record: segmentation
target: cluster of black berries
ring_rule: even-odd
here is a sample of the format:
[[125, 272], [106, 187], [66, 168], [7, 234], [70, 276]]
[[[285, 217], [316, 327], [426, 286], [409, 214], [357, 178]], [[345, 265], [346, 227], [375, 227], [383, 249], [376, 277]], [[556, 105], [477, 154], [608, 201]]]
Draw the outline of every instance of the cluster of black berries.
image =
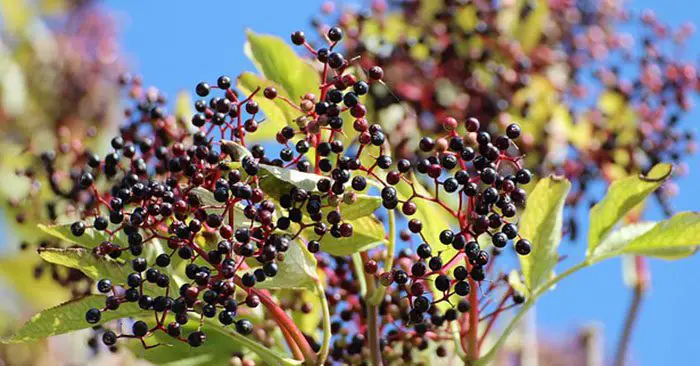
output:
[[[473, 310], [488, 307], [489, 301], [474, 295], [503, 293], [516, 304], [525, 300], [492, 267], [493, 256], [511, 240], [520, 256], [530, 253], [530, 242], [518, 235], [516, 212], [527, 203], [523, 186], [532, 180], [514, 141], [522, 134], [517, 124], [508, 125], [504, 136], [493, 137], [482, 129], [477, 119], [443, 118], [442, 133], [423, 138], [411, 158], [392, 159], [387, 136], [380, 124], [369, 122], [364, 102], [373, 84], [381, 83], [383, 69], [374, 66], [365, 73], [351, 73], [351, 62], [336, 48], [344, 33], [334, 26], [325, 33], [329, 46], [313, 49], [300, 31], [292, 34], [292, 42], [305, 47], [322, 65], [318, 95], [311, 91], [294, 101], [272, 87], [258, 88], [242, 98], [233, 88], [231, 78], [221, 75], [213, 85], [203, 81], [196, 86], [195, 113], [188, 122], [167, 114], [165, 97], [154, 89], [143, 89], [140, 82], [125, 76], [122, 82], [136, 102], [125, 114], [127, 122], [111, 142], [111, 150], [104, 158], [86, 151], [75, 157], [70, 175], [62, 174], [50, 152], [44, 159], [60, 209], [78, 212], [79, 219], [69, 227], [76, 239], [96, 233], [106, 240], [96, 244], [94, 255], [125, 262], [132, 268], [125, 278], [105, 278], [97, 282], [97, 290], [105, 295], [105, 306], [88, 310], [84, 319], [91, 324], [102, 324], [103, 314], [131, 303], [155, 315], [155, 324], [138, 315], [128, 331], [120, 335], [109, 329], [98, 330], [104, 344], [114, 349], [118, 338], [137, 338], [148, 348], [159, 345], [145, 342], [156, 331], [197, 348], [207, 339], [201, 327], [209, 318], [242, 334], [262, 340], [267, 324], [254, 325], [242, 316], [262, 304], [274, 326], [282, 328], [296, 348], [318, 351], [321, 347], [312, 334], [302, 334], [284, 310], [321, 311], [286, 300], [279, 302], [258, 284], [275, 280], [291, 248], [302, 244], [314, 255], [327, 275], [325, 294], [333, 320], [331, 353], [337, 361], [361, 357], [367, 347], [367, 299], [361, 294], [359, 282], [364, 277], [386, 292], [378, 304], [382, 346], [401, 344], [404, 353], [423, 348], [449, 333], [447, 323], [477, 316]], [[325, 255], [323, 242], [351, 239], [357, 234], [352, 218], [344, 217], [343, 210], [374, 194], [376, 186], [384, 210], [397, 210], [406, 217], [408, 231], [396, 235], [408, 241], [420, 237], [415, 253], [405, 248], [396, 255], [377, 250], [361, 251], [364, 275], [360, 276], [347, 258]], [[245, 139], [266, 123], [257, 101], [259, 97], [283, 101], [299, 114], [275, 135], [279, 149], [262, 144], [247, 144]], [[454, 222], [443, 224], [439, 238], [426, 238], [422, 222], [413, 217], [424, 203], [437, 204]], [[284, 168], [305, 172], [315, 185], [301, 187], [274, 176]], [[353, 335], [338, 322], [358, 322]], [[186, 333], [184, 326], [192, 320], [197, 326]], [[490, 254], [483, 242], [493, 243]], [[497, 313], [509, 306], [502, 301]], [[270, 157], [268, 151], [278, 151], [278, 157]], [[489, 278], [489, 287], [480, 285]]]
[[[203, 130], [190, 136], [161, 110], [159, 99], [143, 101], [137, 104], [138, 115], [111, 143], [114, 150], [103, 159], [93, 156], [88, 157], [88, 167], [76, 181], [76, 188], [93, 194], [92, 205], [85, 208], [83, 219], [71, 225], [71, 233], [78, 238], [88, 230], [102, 231], [115, 239], [99, 244], [95, 253], [116, 258], [129, 255], [133, 272], [119, 283], [104, 279], [97, 283], [98, 291], [108, 294], [103, 309], [89, 309], [85, 320], [92, 324], [99, 322], [103, 311], [117, 310], [122, 303], [135, 302], [144, 310], [153, 310], [157, 315], [158, 323], [149, 327], [143, 320], [133, 323], [132, 334], [116, 336], [111, 330], [104, 333], [103, 340], [109, 347], [120, 337], [144, 338], [159, 330], [197, 347], [207, 338], [200, 329], [184, 337], [181, 328], [192, 314], [199, 314], [200, 319], [217, 317], [222, 325], [234, 325], [237, 332], [248, 336], [254, 328], [249, 320], [237, 318], [239, 303], [251, 308], [259, 306], [262, 294], [252, 289], [256, 283], [275, 276], [290, 244], [288, 236], [274, 233], [275, 205], [257, 185], [258, 163], [278, 164], [264, 159], [264, 149], [258, 144], [249, 149], [252, 155], [241, 160], [242, 169], [232, 169], [234, 152], [215, 142]], [[224, 133], [231, 129], [231, 136], [241, 142], [252, 123], [233, 125], [226, 119], [234, 118], [241, 121], [243, 108], [253, 119], [259, 109], [252, 96], [240, 103], [230, 86], [230, 79], [226, 76], [219, 78], [217, 85], [225, 92], [228, 99], [213, 97], [207, 103], [200, 99], [194, 106], [201, 111], [192, 118], [192, 123], [201, 128], [198, 118], [204, 118], [208, 127], [219, 126]], [[153, 263], [148, 263], [143, 257], [150, 252], [147, 245], [158, 241], [167, 245], [166, 252], [157, 255]], [[186, 283], [176, 287], [170, 274], [181, 261], [190, 262], [185, 267]], [[261, 266], [243, 274], [247, 257], [256, 259]], [[196, 87], [198, 95], [206, 95], [211, 91], [205, 82]], [[199, 240], [216, 242], [212, 249], [207, 249]], [[221, 112], [226, 105], [226, 117], [213, 113], [213, 107]], [[236, 286], [245, 289], [243, 295], [235, 293]], [[97, 184], [102, 174], [107, 186]], [[168, 315], [174, 315], [174, 320], [164, 325]], [[156, 136], [150, 138], [139, 136], [145, 132]], [[99, 193], [98, 188], [105, 188], [106, 192]]]

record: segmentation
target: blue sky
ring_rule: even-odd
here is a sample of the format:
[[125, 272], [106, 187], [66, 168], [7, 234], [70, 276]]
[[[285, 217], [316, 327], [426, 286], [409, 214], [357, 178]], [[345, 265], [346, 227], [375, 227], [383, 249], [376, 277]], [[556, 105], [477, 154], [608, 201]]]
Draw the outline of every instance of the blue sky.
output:
[[[213, 81], [221, 74], [234, 75], [254, 67], [243, 55], [244, 31], [248, 26], [259, 32], [276, 34], [285, 38], [294, 30], [306, 28], [311, 15], [318, 11], [321, 0], [273, 1], [229, 1], [183, 2], [158, 0], [140, 1], [124, 1], [108, 0], [107, 6], [118, 11], [123, 49], [133, 70], [142, 74], [147, 85], [156, 85], [172, 97], [181, 89], [191, 90], [201, 80]], [[652, 288], [644, 302], [632, 344], [632, 359], [638, 365], [683, 365], [700, 364], [700, 352], [696, 349], [700, 316], [696, 309], [700, 299], [700, 254], [688, 259], [675, 262], [652, 261]], [[587, 322], [597, 321], [604, 325], [607, 357], [612, 359], [612, 353], [629, 299], [629, 291], [622, 282], [619, 260], [611, 260], [572, 276], [551, 293], [543, 297], [536, 311], [540, 330], [553, 339]], [[632, 9], [653, 8], [664, 21], [675, 26], [687, 20], [700, 23], [700, 1], [684, 1], [632, 0]], [[688, 161], [690, 174], [680, 180], [681, 197], [673, 201], [676, 210], [700, 209], [700, 191], [696, 188], [700, 178], [700, 159], [697, 155]], [[571, 244], [563, 243], [560, 251], [571, 256], [570, 265], [583, 253], [585, 243]], [[695, 121], [700, 120], [700, 107], [686, 117], [684, 123], [699, 132]], [[700, 34], [689, 43], [688, 55], [700, 55]], [[652, 211], [648, 218], [661, 218], [661, 213]]]

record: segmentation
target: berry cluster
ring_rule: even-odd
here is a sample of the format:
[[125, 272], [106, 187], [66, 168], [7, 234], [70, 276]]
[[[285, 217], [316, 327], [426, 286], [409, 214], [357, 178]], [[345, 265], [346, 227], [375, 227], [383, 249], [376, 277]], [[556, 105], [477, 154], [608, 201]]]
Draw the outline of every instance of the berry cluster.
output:
[[[458, 322], [463, 332], [475, 332], [481, 321], [493, 322], [501, 312], [525, 301], [524, 295], [512, 288], [504, 273], [493, 267], [494, 259], [510, 241], [519, 256], [531, 252], [531, 243], [517, 234], [518, 210], [526, 205], [527, 195], [522, 186], [532, 181], [532, 174], [522, 166], [522, 156], [516, 144], [522, 133], [518, 124], [509, 124], [499, 137], [484, 130], [477, 118], [442, 118], [440, 132], [422, 138], [414, 154], [395, 159], [382, 124], [370, 122], [365, 100], [385, 75], [377, 65], [362, 73], [338, 48], [344, 34], [339, 27], [331, 27], [325, 34], [326, 46], [313, 49], [301, 31], [292, 34], [292, 43], [304, 47], [320, 65], [321, 85], [295, 100], [273, 87], [260, 87], [241, 97], [228, 76], [195, 85], [195, 113], [189, 121], [167, 114], [165, 97], [155, 89], [143, 89], [140, 79], [124, 74], [119, 81], [134, 101], [117, 136], [111, 139], [104, 158], [85, 149], [60, 152], [72, 158], [61, 160], [56, 152], [45, 152], [41, 158], [55, 198], [49, 208], [55, 218], [73, 218], [70, 233], [78, 243], [85, 237], [105, 238], [93, 247], [93, 254], [108, 262], [125, 263], [126, 276], [102, 278], [96, 284], [97, 291], [105, 295], [104, 306], [87, 310], [84, 321], [97, 327], [105, 321], [105, 314], [125, 306], [138, 306], [145, 314], [134, 317], [130, 330], [120, 333], [102, 327], [97, 331], [104, 344], [115, 350], [119, 338], [139, 339], [147, 349], [161, 344], [148, 341], [154, 333], [161, 332], [197, 348], [207, 340], [203, 325], [211, 321], [261, 341], [270, 342], [264, 335], [269, 325], [250, 322], [251, 309], [264, 306], [266, 319], [272, 320], [298, 358], [310, 358], [326, 346], [334, 359], [353, 362], [370, 348], [384, 346], [398, 357], [409, 357], [412, 349], [423, 349], [450, 336], [449, 322]], [[310, 253], [325, 274], [324, 289], [331, 323], [332, 345], [321, 346], [312, 335], [301, 332], [284, 310], [320, 311], [297, 299], [278, 301], [280, 294], [266, 289], [289, 264], [285, 258], [301, 251]], [[359, 234], [352, 209], [370, 203], [378, 203], [363, 214], [374, 221], [374, 209], [389, 215], [387, 242], [394, 242], [394, 236], [408, 242], [398, 254], [386, 249], [360, 249], [361, 269], [351, 267], [349, 257], [331, 256], [323, 248], [336, 242], [349, 243]], [[275, 144], [249, 143], [268, 124], [261, 106], [262, 100], [286, 103], [299, 115], [276, 133]], [[418, 219], [425, 204], [434, 205], [450, 222], [428, 223]], [[404, 216], [405, 231], [395, 232], [394, 210]], [[440, 228], [437, 235], [427, 234], [427, 227]], [[492, 304], [490, 297], [501, 295], [503, 300]], [[437, 355], [445, 355], [445, 347], [438, 346]], [[66, 169], [58, 161], [71, 161]], [[412, 253], [413, 239], [420, 241]], [[369, 290], [360, 291], [361, 280]], [[301, 175], [299, 182], [287, 177]]]

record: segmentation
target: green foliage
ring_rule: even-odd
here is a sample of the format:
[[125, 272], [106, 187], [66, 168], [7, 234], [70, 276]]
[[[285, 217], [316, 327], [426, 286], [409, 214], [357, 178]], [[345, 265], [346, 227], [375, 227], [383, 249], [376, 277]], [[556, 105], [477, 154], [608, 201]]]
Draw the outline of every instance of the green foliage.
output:
[[316, 260], [312, 254], [297, 240], [292, 240], [289, 245], [289, 249], [285, 252], [284, 261], [278, 262], [279, 268], [277, 275], [262, 282], [258, 282], [255, 287], [261, 289], [282, 289], [313, 290], [317, 279], [316, 272]]
[[114, 282], [122, 282], [126, 276], [130, 271], [121, 264], [106, 257], [101, 257], [96, 255], [92, 252], [82, 248], [39, 248], [39, 256], [45, 261], [66, 267], [80, 270], [87, 276], [94, 280], [98, 280], [104, 278], [110, 279]]
[[[232, 353], [244, 351], [239, 342], [232, 342], [226, 331], [220, 329], [207, 323], [201, 328], [207, 337], [207, 341], [201, 346], [197, 348], [190, 347], [187, 343], [176, 340], [162, 332], [155, 332], [146, 340], [148, 344], [159, 344], [164, 345], [145, 351], [139, 340], [131, 340], [128, 345], [130, 350], [138, 357], [146, 360], [155, 365], [173, 365], [184, 366], [207, 365], [227, 365]], [[184, 335], [197, 330], [199, 323], [191, 322], [180, 327]], [[144, 321], [149, 321], [147, 317]]]
[[45, 273], [37, 279], [34, 274], [37, 264], [41, 262], [37, 257], [36, 253], [32, 251], [27, 251], [22, 253], [0, 259], [0, 276], [5, 283], [21, 296], [25, 309], [40, 310], [54, 305], [60, 302], [67, 301], [70, 297], [70, 291], [54, 281], [49, 274]]
[[590, 227], [588, 237], [588, 253], [592, 252], [599, 244], [603, 238], [617, 223], [621, 219], [634, 207], [644, 201], [650, 194], [661, 186], [670, 176], [672, 172], [672, 165], [668, 164], [660, 164], [653, 167], [646, 176], [631, 176], [613, 182], [610, 187], [606, 196], [591, 209], [589, 217], [590, 219]]
[[278, 84], [272, 81], [263, 79], [253, 73], [245, 72], [238, 76], [237, 81], [237, 87], [244, 95], [249, 95], [257, 88], [265, 89], [267, 87], [274, 87], [278, 93], [278, 97], [272, 100], [263, 97], [259, 97], [255, 99], [266, 116], [265, 121], [259, 124], [258, 129], [255, 133], [246, 138], [246, 142], [253, 141], [258, 141], [273, 140], [280, 129], [289, 124], [301, 113], [290, 105], [281, 99], [281, 97], [290, 98], [285, 89]]
[[373, 248], [379, 245], [386, 243], [384, 225], [371, 215], [347, 221], [353, 225], [353, 236], [346, 238], [335, 238], [327, 233], [320, 242], [321, 246], [321, 250], [335, 256], [343, 256], [348, 255]]
[[284, 40], [274, 36], [258, 34], [248, 29], [247, 34], [247, 43], [245, 47], [246, 54], [266, 78], [279, 84], [294, 101], [299, 101], [303, 95], [309, 92], [317, 92], [318, 87], [321, 83], [319, 74], [311, 64], [300, 58]]
[[571, 186], [570, 182], [564, 178], [554, 177], [549, 177], [539, 181], [531, 193], [527, 207], [523, 213], [519, 224], [521, 237], [530, 239], [532, 246], [532, 252], [526, 256], [519, 256], [527, 288], [534, 289], [549, 279], [558, 259], [557, 249], [561, 240], [562, 222], [562, 214], [565, 201]]
[[[86, 322], [84, 317], [88, 309], [95, 308], [101, 308], [104, 306], [106, 297], [99, 295], [91, 295], [84, 297], [75, 299], [54, 307], [45, 310], [35, 315], [28, 321], [16, 332], [12, 336], [0, 338], [0, 343], [18, 343], [41, 339], [82, 329], [91, 328], [93, 325]], [[116, 310], [103, 313], [101, 319], [98, 324], [103, 324], [112, 320], [133, 316], [143, 312], [135, 303], [123, 304]]]
[[84, 234], [79, 237], [74, 236], [71, 232], [71, 224], [48, 225], [40, 224], [38, 226], [40, 230], [67, 243], [68, 243], [80, 246], [84, 248], [92, 249], [98, 247], [102, 242], [109, 241], [122, 247], [127, 247], [128, 243], [121, 232], [113, 236], [104, 231], [99, 231], [92, 228], [86, 228]]

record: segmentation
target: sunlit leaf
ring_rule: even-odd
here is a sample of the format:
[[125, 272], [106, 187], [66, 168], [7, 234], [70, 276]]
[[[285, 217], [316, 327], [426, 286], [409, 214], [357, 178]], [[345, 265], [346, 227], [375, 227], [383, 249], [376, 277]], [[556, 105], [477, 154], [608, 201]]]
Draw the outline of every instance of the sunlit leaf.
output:
[[[28, 321], [16, 332], [11, 336], [0, 338], [0, 343], [17, 343], [40, 339], [52, 336], [82, 329], [91, 328], [95, 324], [89, 324], [85, 319], [85, 315], [88, 310], [92, 308], [104, 308], [106, 296], [96, 295], [85, 296], [45, 310], [35, 315]], [[112, 320], [136, 315], [143, 312], [136, 303], [125, 303], [120, 306], [119, 309], [103, 313], [98, 324], [102, 324]]]
[[646, 176], [632, 176], [617, 180], [611, 184], [605, 197], [592, 208], [589, 215], [590, 219], [590, 225], [588, 237], [588, 250], [589, 256], [603, 238], [617, 223], [621, 219], [633, 208], [642, 202], [654, 191], [660, 187], [663, 182], [669, 178], [672, 172], [672, 165], [668, 164], [658, 164], [652, 168]]
[[47, 308], [59, 302], [66, 301], [70, 298], [70, 291], [52, 279], [50, 273], [43, 273], [39, 278], [35, 277], [35, 268], [41, 261], [35, 251], [27, 251], [11, 256], [3, 257], [0, 261], [0, 276], [3, 282], [10, 286], [13, 291], [17, 292], [26, 303], [25, 305], [37, 310]]
[[531, 241], [532, 247], [531, 253], [525, 256], [520, 256], [521, 267], [527, 287], [533, 290], [549, 279], [558, 259], [557, 249], [561, 240], [562, 232], [562, 213], [565, 201], [571, 185], [569, 181], [560, 177], [549, 177], [539, 181], [529, 197], [527, 206], [523, 213], [519, 225], [520, 236]]
[[258, 34], [248, 29], [247, 36], [246, 53], [263, 75], [269, 80], [273, 81], [282, 86], [294, 102], [298, 102], [305, 93], [318, 93], [318, 89], [321, 82], [319, 74], [310, 64], [297, 55], [293, 49], [283, 40], [275, 36]]
[[[190, 346], [185, 342], [175, 339], [163, 332], [154, 332], [152, 336], [146, 339], [147, 344], [160, 344], [165, 345], [146, 350], [139, 340], [131, 340], [127, 345], [135, 356], [146, 360], [155, 365], [176, 365], [180, 366], [213, 365], [227, 365], [233, 353], [245, 351], [241, 345], [231, 341], [230, 337], [206, 322], [200, 330], [206, 334], [207, 339], [200, 347], [194, 348]], [[182, 333], [186, 335], [198, 330], [199, 322], [191, 322], [181, 326]], [[144, 321], [149, 322], [153, 318], [145, 318]]]
[[99, 257], [91, 251], [81, 248], [39, 248], [39, 255], [44, 261], [79, 270], [89, 277], [95, 280], [106, 278], [118, 283], [125, 281], [127, 275], [131, 272], [129, 268], [120, 263], [105, 257]]
[[71, 231], [71, 224], [48, 225], [38, 224], [39, 229], [50, 235], [68, 243], [74, 244], [89, 249], [95, 248], [105, 241], [109, 241], [121, 247], [128, 247], [128, 243], [123, 237], [122, 232], [117, 233], [112, 237], [106, 231], [99, 231], [93, 228], [86, 228], [84, 234], [78, 237], [74, 236]]
[[[258, 173], [261, 189], [274, 198], [279, 199], [282, 195], [289, 194], [294, 187], [300, 188], [310, 192], [317, 191], [316, 186], [317, 182], [325, 177], [319, 175], [301, 172], [295, 169], [286, 169], [270, 165], [260, 164], [260, 172]], [[379, 197], [362, 194], [357, 194], [355, 203], [350, 204], [340, 203], [339, 209], [344, 219], [349, 220], [366, 216], [372, 214], [381, 204], [381, 200]]]
[[387, 242], [385, 232], [384, 225], [372, 215], [365, 216], [345, 221], [353, 225], [353, 236], [346, 238], [336, 238], [327, 233], [320, 242], [321, 250], [335, 256], [343, 256], [348, 255], [373, 248]]
[[[634, 239], [622, 248], [622, 252], [628, 254], [655, 256], [669, 257], [667, 250], [680, 250], [685, 249], [694, 251], [696, 246], [700, 244], [700, 214], [695, 212], [681, 212], [666, 220], [659, 222], [652, 228]], [[676, 256], [670, 256], [672, 259]]]
[[284, 260], [276, 262], [279, 266], [278, 273], [274, 277], [265, 279], [265, 281], [256, 283], [255, 287], [261, 289], [302, 289], [313, 290], [317, 279], [316, 274], [316, 260], [312, 254], [297, 240], [292, 240], [289, 244], [289, 248], [284, 254]]
[[[253, 141], [262, 141], [274, 139], [277, 133], [285, 126], [291, 123], [298, 116], [303, 114], [291, 106], [282, 99], [282, 97], [290, 98], [285, 89], [276, 83], [268, 80], [263, 79], [256, 75], [248, 72], [240, 74], [237, 80], [237, 88], [245, 95], [250, 95], [258, 86], [261, 90], [255, 100], [259, 105], [261, 110], [265, 115], [265, 120], [259, 124], [256, 132], [247, 134], [245, 138], [246, 142]], [[278, 97], [272, 100], [262, 97], [262, 91], [267, 87], [274, 87], [278, 93]]]

